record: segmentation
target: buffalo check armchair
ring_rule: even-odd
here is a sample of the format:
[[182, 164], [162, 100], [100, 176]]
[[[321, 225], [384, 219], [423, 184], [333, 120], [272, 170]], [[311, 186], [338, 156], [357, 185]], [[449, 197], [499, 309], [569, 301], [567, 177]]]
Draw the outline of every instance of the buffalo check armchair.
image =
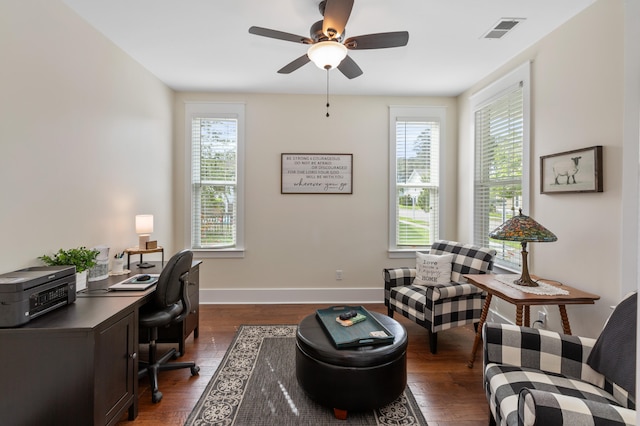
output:
[[617, 306], [598, 339], [566, 335], [550, 331], [506, 324], [486, 323], [483, 328], [484, 354], [484, 386], [490, 409], [490, 425], [514, 426], [527, 425], [607, 425], [636, 425], [635, 396], [635, 365], [637, 294], [632, 293]]
[[492, 270], [496, 250], [453, 241], [439, 240], [432, 244], [429, 253], [436, 255], [452, 255], [450, 282], [444, 284], [424, 285], [416, 285], [414, 281], [416, 277], [416, 268], [388, 268], [383, 270], [385, 285], [384, 295], [389, 317], [393, 317], [394, 312], [400, 313], [428, 330], [431, 354], [437, 353], [437, 332], [468, 324], [478, 325], [486, 294], [476, 286], [466, 282], [463, 274], [484, 274]]

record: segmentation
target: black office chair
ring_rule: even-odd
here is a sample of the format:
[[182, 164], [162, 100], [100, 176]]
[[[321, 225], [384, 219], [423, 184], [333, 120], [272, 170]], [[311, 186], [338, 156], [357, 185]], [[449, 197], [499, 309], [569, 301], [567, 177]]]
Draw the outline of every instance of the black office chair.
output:
[[152, 402], [157, 404], [162, 398], [162, 394], [158, 389], [158, 371], [185, 368], [190, 368], [192, 375], [197, 375], [200, 369], [194, 362], [178, 362], [168, 363], [170, 358], [175, 359], [181, 355], [174, 347], [158, 359], [156, 343], [159, 327], [167, 327], [174, 323], [180, 322], [189, 314], [191, 306], [188, 296], [188, 276], [192, 264], [193, 254], [188, 250], [183, 250], [174, 255], [167, 263], [160, 275], [152, 300], [140, 309], [139, 318], [140, 331], [146, 330], [148, 334], [149, 348], [149, 362], [139, 361], [138, 377], [149, 376], [152, 393]]

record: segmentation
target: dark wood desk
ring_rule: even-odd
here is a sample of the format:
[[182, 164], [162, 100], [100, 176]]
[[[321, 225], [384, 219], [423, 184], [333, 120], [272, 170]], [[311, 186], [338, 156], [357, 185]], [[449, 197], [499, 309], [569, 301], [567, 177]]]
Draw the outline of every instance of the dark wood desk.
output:
[[4, 394], [0, 400], [1, 424], [16, 425], [59, 424], [113, 425], [127, 408], [131, 419], [137, 415], [137, 342], [138, 334], [137, 319], [140, 297], [105, 297], [101, 298], [79, 298], [73, 303], [37, 318], [20, 327], [0, 330], [0, 339], [2, 346], [0, 353], [0, 374]]
[[[516, 306], [516, 325], [529, 327], [530, 319], [530, 305], [558, 305], [564, 333], [570, 335], [571, 330], [566, 310], [566, 304], [593, 304], [601, 297], [590, 293], [551, 281], [541, 281], [570, 292], [566, 295], [538, 295], [524, 292], [518, 289], [498, 281], [493, 274], [469, 274], [463, 276], [472, 284], [487, 292], [487, 296], [484, 303], [471, 354], [468, 364], [469, 369], [473, 367], [476, 353], [481, 339], [482, 327], [486, 319], [491, 301], [494, 295]], [[531, 277], [535, 280], [539, 280], [539, 277]]]
[[[76, 302], [34, 319], [20, 327], [0, 329], [0, 377], [5, 391], [0, 399], [0, 415], [2, 425], [53, 424], [110, 425], [117, 423], [123, 413], [128, 409], [130, 419], [135, 419], [138, 411], [138, 308], [152, 296], [155, 286], [143, 292], [106, 292], [108, 286], [125, 279], [128, 275], [119, 275], [100, 281], [90, 282], [87, 290], [77, 293]], [[194, 310], [164, 341], [179, 342], [184, 348], [184, 340], [192, 331], [197, 338], [198, 320], [199, 262], [194, 262], [190, 276], [190, 289]], [[152, 269], [132, 270], [131, 274], [160, 272], [162, 267], [159, 263]]]
[[[179, 343], [178, 351], [183, 355], [185, 352], [185, 341], [191, 333], [194, 333], [194, 338], [198, 338], [199, 334], [199, 273], [201, 261], [193, 261], [189, 277], [189, 298], [192, 306], [191, 311], [182, 323], [159, 329], [157, 343]], [[113, 297], [141, 297], [141, 304], [149, 300], [155, 288], [155, 286], [145, 291], [108, 291], [109, 286], [124, 280], [133, 275], [138, 274], [157, 274], [161, 272], [164, 262], [148, 262], [155, 266], [152, 268], [140, 268], [134, 267], [129, 274], [112, 276], [107, 279], [88, 283], [87, 289], [77, 293], [77, 297], [100, 297], [104, 296]], [[145, 336], [141, 336], [139, 341], [146, 342], [147, 340]]]

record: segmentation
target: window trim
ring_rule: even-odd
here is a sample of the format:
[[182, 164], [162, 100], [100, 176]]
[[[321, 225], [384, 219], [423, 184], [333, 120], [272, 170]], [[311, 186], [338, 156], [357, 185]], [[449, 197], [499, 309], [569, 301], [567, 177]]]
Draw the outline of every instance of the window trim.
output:
[[390, 105], [389, 110], [389, 172], [388, 177], [389, 181], [388, 204], [388, 258], [414, 258], [416, 251], [427, 251], [430, 246], [421, 246], [413, 248], [399, 248], [396, 244], [396, 205], [395, 200], [397, 187], [396, 182], [396, 130], [395, 125], [398, 118], [431, 121], [436, 121], [440, 122], [439, 134], [440, 138], [439, 145], [438, 173], [439, 177], [438, 232], [441, 237], [445, 226], [445, 220], [444, 209], [446, 205], [446, 183], [444, 177], [444, 167], [447, 151], [446, 113], [448, 109], [444, 106], [398, 106]]
[[[501, 97], [515, 85], [522, 81], [523, 113], [523, 143], [522, 192], [522, 209], [524, 214], [528, 214], [531, 203], [531, 180], [530, 143], [531, 79], [530, 75], [531, 61], [527, 61], [486, 87], [473, 94], [470, 99], [471, 112], [470, 116], [471, 126], [471, 135], [473, 135], [473, 164], [475, 170], [476, 164], [476, 137], [475, 120], [476, 112]], [[473, 209], [470, 219], [471, 225], [472, 239], [475, 239], [476, 193], [473, 189]], [[520, 270], [514, 270], [511, 265], [506, 265], [496, 258], [495, 265], [507, 271], [520, 272]], [[471, 177], [471, 187], [475, 188], [475, 171]]]
[[203, 102], [185, 101], [185, 197], [184, 247], [192, 247], [191, 243], [192, 200], [192, 149], [191, 128], [193, 116], [216, 118], [228, 118], [232, 117], [238, 119], [237, 173], [237, 204], [236, 243], [234, 247], [212, 248], [190, 248], [200, 258], [244, 258], [245, 246], [244, 220], [245, 172], [245, 104], [237, 102]]

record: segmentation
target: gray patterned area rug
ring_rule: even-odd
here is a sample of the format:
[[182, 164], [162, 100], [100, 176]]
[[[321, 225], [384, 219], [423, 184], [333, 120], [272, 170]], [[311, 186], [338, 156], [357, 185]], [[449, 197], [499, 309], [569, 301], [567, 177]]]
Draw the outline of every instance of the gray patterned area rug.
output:
[[310, 399], [298, 385], [295, 373], [295, 336], [297, 325], [271, 325], [265, 326], [243, 325], [239, 329], [221, 363], [186, 422], [186, 426], [222, 425], [227, 426], [290, 425], [343, 425], [381, 425], [406, 426], [427, 424], [408, 386], [396, 401], [382, 408], [368, 412], [349, 412], [347, 420], [336, 419], [331, 408], [321, 406]]

